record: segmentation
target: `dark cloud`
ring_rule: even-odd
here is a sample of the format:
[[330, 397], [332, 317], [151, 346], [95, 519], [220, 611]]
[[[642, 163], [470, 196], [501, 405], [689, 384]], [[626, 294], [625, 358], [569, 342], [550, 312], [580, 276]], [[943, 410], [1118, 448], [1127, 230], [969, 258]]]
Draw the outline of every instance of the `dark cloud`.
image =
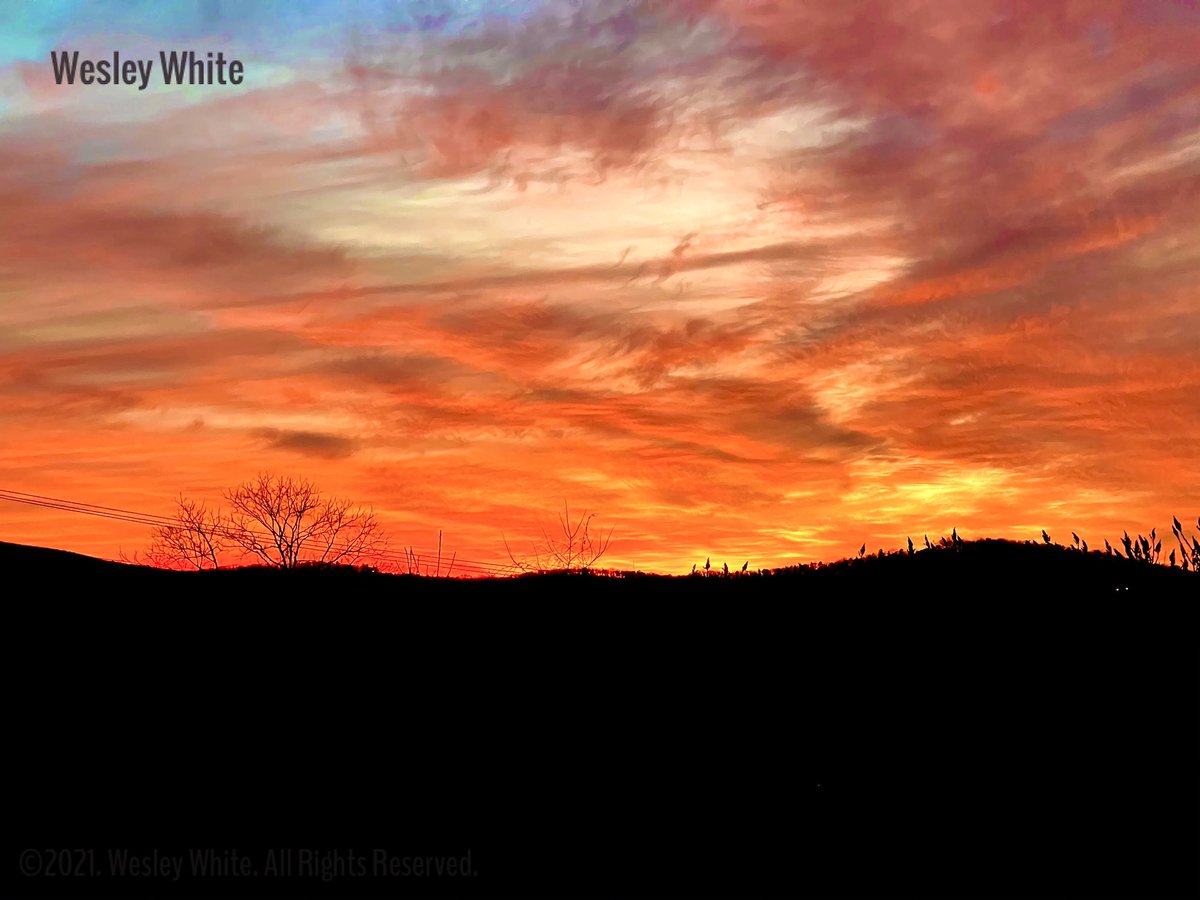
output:
[[295, 431], [271, 429], [262, 429], [257, 432], [272, 448], [298, 452], [304, 455], [327, 459], [341, 459], [352, 455], [357, 447], [357, 442], [337, 435], [307, 431]]

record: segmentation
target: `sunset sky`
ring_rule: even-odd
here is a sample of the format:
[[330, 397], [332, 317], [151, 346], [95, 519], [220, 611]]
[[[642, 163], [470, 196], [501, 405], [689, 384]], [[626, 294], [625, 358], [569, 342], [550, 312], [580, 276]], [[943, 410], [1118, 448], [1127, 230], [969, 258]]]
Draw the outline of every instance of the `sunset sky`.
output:
[[[501, 561], [568, 502], [614, 532], [609, 565], [678, 572], [705, 558], [758, 567], [901, 545], [908, 534], [1068, 538], [1072, 529], [1093, 543], [1200, 513], [1200, 7], [1192, 2], [569, 2], [233, 0], [18, 2], [0, 4], [0, 488], [165, 514], [178, 493], [217, 503], [222, 489], [265, 470], [309, 476], [327, 490], [375, 506], [397, 547], [445, 545], [470, 559]], [[218, 50], [245, 63], [245, 83], [235, 86], [56, 86], [49, 51], [148, 59], [171, 49]], [[0, 538], [111, 557], [146, 545], [146, 528], [0, 502]]]

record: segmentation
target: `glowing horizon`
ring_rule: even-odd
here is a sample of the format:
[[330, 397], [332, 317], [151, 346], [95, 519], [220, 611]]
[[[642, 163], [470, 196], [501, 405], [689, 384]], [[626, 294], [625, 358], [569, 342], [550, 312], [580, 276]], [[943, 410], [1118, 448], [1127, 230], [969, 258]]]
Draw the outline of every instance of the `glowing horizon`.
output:
[[[1200, 240], [1200, 10], [1188, 3], [760, 3], [737, 0], [638, 2], [121, 2], [61, 0], [0, 11], [0, 488], [164, 514], [179, 493], [215, 504], [223, 490], [264, 471], [307, 476], [328, 492], [374, 506], [397, 547], [436, 544], [474, 560], [506, 560], [503, 542], [534, 538], [567, 502], [614, 532], [607, 566], [681, 572], [706, 558], [758, 568], [896, 547], [927, 533], [1034, 539], [1077, 532], [1092, 544], [1200, 515]], [[56, 86], [50, 51], [134, 57], [190, 49], [245, 61], [241, 86]], [[0, 503], [0, 539], [110, 556], [146, 545], [146, 528]]]

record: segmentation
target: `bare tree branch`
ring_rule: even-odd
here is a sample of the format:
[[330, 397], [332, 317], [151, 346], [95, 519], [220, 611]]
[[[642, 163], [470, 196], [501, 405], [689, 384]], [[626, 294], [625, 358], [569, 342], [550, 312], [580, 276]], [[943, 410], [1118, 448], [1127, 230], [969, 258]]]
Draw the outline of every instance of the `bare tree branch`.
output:
[[564, 501], [564, 510], [558, 517], [559, 531], [551, 536], [544, 527], [540, 529], [542, 537], [540, 542], [531, 542], [531, 556], [519, 559], [514, 555], [505, 538], [504, 543], [510, 559], [515, 566], [525, 572], [565, 571], [585, 571], [595, 566], [596, 562], [607, 552], [613, 531], [594, 533], [591, 524], [596, 515], [585, 510], [576, 520], [572, 518], [568, 506]]
[[155, 528], [149, 546], [142, 557], [148, 564], [164, 568], [219, 568], [219, 556], [228, 546], [226, 532], [228, 524], [220, 511], [209, 510], [203, 503], [179, 496], [174, 523]]
[[263, 474], [226, 493], [226, 498], [233, 511], [229, 520], [231, 537], [234, 543], [266, 565], [282, 568], [294, 568], [304, 562], [319, 562], [329, 564], [353, 564], [374, 556], [387, 548], [382, 526], [371, 509], [353, 506], [350, 502], [339, 498], [325, 498], [314, 484], [306, 479]]

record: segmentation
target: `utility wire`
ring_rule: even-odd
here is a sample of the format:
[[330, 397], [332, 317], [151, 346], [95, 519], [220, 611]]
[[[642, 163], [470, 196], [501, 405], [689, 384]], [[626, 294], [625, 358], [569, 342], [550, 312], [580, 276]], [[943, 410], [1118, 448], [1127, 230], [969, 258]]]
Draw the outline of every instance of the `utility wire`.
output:
[[[80, 514], [150, 527], [171, 527], [179, 524], [177, 519], [171, 517], [8, 489], [0, 487], [0, 500], [36, 507]], [[504, 576], [516, 573], [519, 569], [515, 566], [464, 559], [455, 556], [450, 561], [443, 552], [442, 560], [452, 571], [461, 570], [479, 574]], [[425, 563], [424, 568], [428, 569], [428, 560], [437, 559], [437, 551], [419, 551], [411, 550], [401, 552], [384, 550], [372, 554], [373, 559], [410, 566], [416, 561], [418, 569]], [[218, 527], [214, 530], [228, 538], [237, 533], [229, 528]], [[256, 530], [255, 536], [269, 540], [273, 536]], [[345, 550], [347, 545], [335, 545], [331, 550]]]

